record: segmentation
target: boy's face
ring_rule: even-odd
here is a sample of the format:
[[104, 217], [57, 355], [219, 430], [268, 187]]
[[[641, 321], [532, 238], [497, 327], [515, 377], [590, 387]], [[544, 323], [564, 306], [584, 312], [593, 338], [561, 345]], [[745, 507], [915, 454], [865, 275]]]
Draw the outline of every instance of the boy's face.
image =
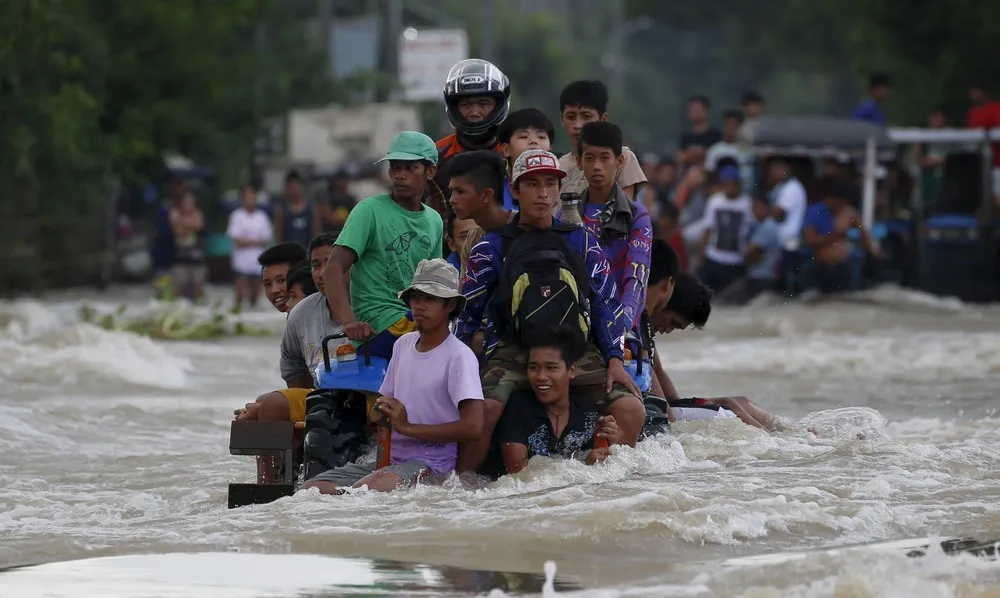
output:
[[567, 367], [565, 359], [560, 349], [553, 347], [535, 347], [529, 351], [527, 367], [527, 377], [530, 385], [538, 401], [543, 404], [551, 404], [556, 403], [568, 393], [571, 381], [575, 374], [575, 366]]
[[648, 286], [645, 303], [645, 307], [648, 313], [653, 314], [665, 310], [667, 305], [673, 294], [676, 280], [672, 277], [668, 277], [656, 283]]
[[585, 143], [578, 158], [580, 168], [583, 170], [588, 185], [597, 188], [607, 188], [615, 179], [616, 172], [623, 162], [623, 156], [615, 156], [614, 149], [590, 145]]
[[503, 144], [504, 155], [512, 161], [516, 160], [521, 154], [530, 149], [539, 149], [551, 151], [551, 141], [547, 132], [543, 130], [532, 128], [516, 130], [508, 143]]
[[463, 220], [473, 218], [488, 202], [493, 200], [493, 191], [485, 188], [481, 193], [467, 176], [455, 176], [450, 179], [449, 188], [450, 192], [449, 203], [457, 218]]
[[930, 128], [945, 128], [947, 125], [947, 117], [943, 112], [939, 111], [935, 111], [930, 114], [928, 120], [928, 124]]
[[476, 226], [475, 220], [470, 219], [456, 219], [453, 223], [453, 236], [448, 237], [447, 242], [450, 250], [454, 252], [459, 252], [464, 245], [470, 233]]
[[451, 310], [455, 309], [455, 300], [436, 297], [419, 290], [413, 290], [409, 297], [409, 304], [413, 317], [414, 324], [418, 331], [426, 331], [438, 329], [443, 325], [447, 325]]
[[527, 174], [519, 178], [517, 184], [513, 190], [514, 195], [518, 202], [522, 215], [533, 221], [540, 221], [551, 215], [556, 201], [560, 196], [561, 182], [557, 176], [549, 174]]
[[310, 262], [312, 279], [319, 292], [325, 295], [325, 291], [322, 274], [326, 264], [330, 257], [333, 251], [333, 245], [324, 245], [314, 248], [309, 256]]
[[296, 283], [291, 286], [288, 290], [288, 297], [285, 306], [285, 313], [290, 312], [293, 307], [306, 297], [301, 285]]
[[607, 120], [607, 113], [600, 114], [595, 108], [580, 106], [567, 105], [562, 112], [561, 117], [561, 124], [564, 130], [571, 140], [572, 144], [572, 150], [575, 152], [577, 148], [579, 135], [583, 126], [589, 123]]
[[280, 263], [266, 266], [262, 268], [261, 275], [263, 286], [265, 296], [275, 309], [280, 312], [285, 312], [289, 309], [287, 305], [288, 295], [286, 280], [289, 268], [289, 263]]
[[690, 326], [690, 322], [685, 319], [678, 313], [668, 309], [662, 309], [656, 312], [651, 312], [651, 317], [650, 322], [656, 334], [662, 333], [667, 334], [679, 329], [684, 330]]

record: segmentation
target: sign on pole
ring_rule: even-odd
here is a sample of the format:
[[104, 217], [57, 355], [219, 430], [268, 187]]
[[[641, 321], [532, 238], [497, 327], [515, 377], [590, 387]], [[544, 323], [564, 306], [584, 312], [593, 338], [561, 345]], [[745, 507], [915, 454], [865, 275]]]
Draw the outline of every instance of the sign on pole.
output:
[[462, 29], [416, 29], [411, 27], [406, 29], [401, 35], [398, 43], [399, 53], [398, 67], [400, 84], [403, 90], [403, 96], [406, 101], [443, 100], [442, 91], [448, 72], [455, 63], [468, 58], [468, 39], [466, 31]]

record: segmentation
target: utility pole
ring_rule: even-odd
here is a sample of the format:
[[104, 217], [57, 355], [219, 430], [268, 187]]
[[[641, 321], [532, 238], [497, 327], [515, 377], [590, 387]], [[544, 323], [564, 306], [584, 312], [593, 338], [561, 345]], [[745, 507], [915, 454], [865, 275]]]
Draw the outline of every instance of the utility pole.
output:
[[388, 0], [387, 38], [388, 42], [387, 53], [387, 64], [390, 76], [392, 76], [393, 90], [390, 94], [390, 99], [396, 99], [400, 85], [400, 73], [399, 54], [400, 38], [402, 34], [403, 26], [403, 4], [402, 0]]
[[318, 0], [319, 4], [319, 19], [321, 30], [321, 37], [326, 55], [327, 59], [328, 69], [331, 75], [335, 76], [335, 58], [333, 55], [333, 30], [334, 6], [334, 0]]
[[611, 52], [613, 58], [611, 66], [612, 72], [612, 91], [613, 97], [620, 97], [624, 92], [626, 62], [624, 46], [624, 5], [623, 0], [612, 0], [612, 12], [611, 19], [612, 23]]
[[483, 41], [482, 54], [483, 59], [491, 62], [495, 62], [494, 32], [495, 10], [495, 4], [494, 0], [481, 0], [482, 14], [482, 37]]

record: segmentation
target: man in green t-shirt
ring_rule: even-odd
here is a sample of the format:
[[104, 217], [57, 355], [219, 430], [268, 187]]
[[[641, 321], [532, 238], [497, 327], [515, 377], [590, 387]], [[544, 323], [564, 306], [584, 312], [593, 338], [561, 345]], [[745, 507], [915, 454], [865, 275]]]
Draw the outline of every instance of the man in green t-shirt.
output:
[[[421, 202], [427, 183], [435, 177], [438, 154], [434, 141], [422, 133], [404, 130], [391, 142], [387, 154], [380, 162], [388, 161], [391, 191], [362, 200], [354, 207], [337, 239], [323, 274], [324, 284], [334, 315], [352, 341], [360, 342], [370, 337], [369, 346], [371, 354], [390, 358], [395, 339], [415, 329], [407, 307], [398, 297], [398, 293], [409, 286], [420, 260], [439, 258], [443, 241], [443, 224], [439, 214]], [[347, 289], [347, 273], [350, 272], [350, 298]]]

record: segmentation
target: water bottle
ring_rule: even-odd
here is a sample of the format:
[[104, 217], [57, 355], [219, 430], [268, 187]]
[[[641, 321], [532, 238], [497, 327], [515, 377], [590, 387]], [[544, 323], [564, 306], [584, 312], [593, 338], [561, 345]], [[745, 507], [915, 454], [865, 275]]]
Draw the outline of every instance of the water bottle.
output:
[[558, 217], [561, 222], [581, 226], [583, 225], [580, 208], [580, 204], [582, 200], [581, 194], [568, 192], [561, 194], [560, 198], [562, 208], [561, 213]]

